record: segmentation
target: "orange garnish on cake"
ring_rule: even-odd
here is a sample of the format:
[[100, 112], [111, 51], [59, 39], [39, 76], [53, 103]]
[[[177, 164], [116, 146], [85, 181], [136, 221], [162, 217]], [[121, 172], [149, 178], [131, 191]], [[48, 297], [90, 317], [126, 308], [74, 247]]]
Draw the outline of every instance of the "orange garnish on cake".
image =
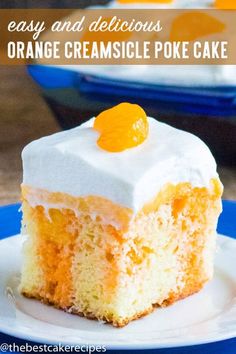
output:
[[94, 129], [100, 133], [100, 136], [97, 141], [98, 146], [103, 149], [110, 152], [119, 152], [131, 148], [135, 147], [143, 143], [148, 136], [149, 126], [147, 117], [145, 112], [139, 105], [135, 104], [125, 103], [121, 103], [116, 106], [104, 111], [97, 116], [94, 123]]
[[236, 9], [236, 4], [235, 0], [215, 0], [215, 7], [219, 9]]

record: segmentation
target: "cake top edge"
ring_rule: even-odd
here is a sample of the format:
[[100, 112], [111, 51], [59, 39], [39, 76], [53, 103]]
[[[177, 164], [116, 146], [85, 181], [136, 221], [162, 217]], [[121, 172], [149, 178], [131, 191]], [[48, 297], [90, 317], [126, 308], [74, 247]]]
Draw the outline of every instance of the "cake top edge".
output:
[[195, 186], [209, 186], [210, 180], [218, 177], [215, 160], [206, 144], [193, 134], [175, 128], [148, 116], [149, 133], [146, 139], [138, 146], [118, 152], [109, 152], [104, 150], [97, 145], [99, 134], [93, 127], [96, 118], [92, 118], [78, 127], [38, 139], [27, 145], [22, 152], [23, 166], [23, 184], [53, 192], [63, 192], [75, 196], [97, 195], [111, 200], [116, 203], [130, 208], [136, 211], [140, 210], [144, 204], [152, 199], [165, 184], [170, 183], [175, 184], [183, 182], [188, 182]]

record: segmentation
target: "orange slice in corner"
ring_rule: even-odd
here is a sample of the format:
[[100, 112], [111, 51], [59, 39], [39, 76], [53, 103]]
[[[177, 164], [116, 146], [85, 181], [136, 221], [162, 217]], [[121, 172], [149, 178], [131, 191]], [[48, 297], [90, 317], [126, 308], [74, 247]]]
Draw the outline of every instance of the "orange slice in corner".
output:
[[174, 19], [171, 27], [170, 38], [171, 41], [193, 41], [202, 37], [213, 34], [223, 32], [225, 29], [225, 24], [223, 23], [213, 16], [206, 13], [202, 11], [192, 11], [190, 12], [186, 12], [180, 15]]
[[219, 9], [236, 9], [236, 1], [234, 0], [215, 0], [215, 7]]

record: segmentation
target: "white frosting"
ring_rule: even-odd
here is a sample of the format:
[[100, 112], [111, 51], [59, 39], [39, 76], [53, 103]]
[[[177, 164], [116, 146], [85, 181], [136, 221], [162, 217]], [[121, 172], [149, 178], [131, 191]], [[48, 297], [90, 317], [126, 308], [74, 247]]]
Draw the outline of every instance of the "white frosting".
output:
[[174, 128], [165, 124], [148, 117], [150, 129], [149, 135], [145, 142], [137, 147], [117, 153], [112, 153], [102, 150], [96, 143], [99, 134], [92, 128], [94, 118], [79, 127], [36, 140], [25, 147], [22, 154], [23, 162], [23, 184], [37, 188], [45, 189], [51, 192], [63, 192], [75, 196], [83, 196], [92, 195], [101, 196], [121, 205], [131, 208], [136, 212], [147, 202], [152, 200], [165, 183], [189, 182], [195, 186], [209, 186], [210, 179], [217, 176], [215, 160], [207, 146], [197, 137], [189, 133]]

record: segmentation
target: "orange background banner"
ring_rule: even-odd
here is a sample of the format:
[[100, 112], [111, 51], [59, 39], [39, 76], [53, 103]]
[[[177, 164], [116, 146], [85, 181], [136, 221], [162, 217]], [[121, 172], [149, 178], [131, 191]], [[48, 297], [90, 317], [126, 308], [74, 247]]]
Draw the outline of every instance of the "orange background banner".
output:
[[171, 64], [236, 64], [236, 11], [232, 10], [107, 10], [44, 10], [40, 9], [18, 10], [7, 10], [0, 10], [0, 64], [9, 65], [19, 65], [28, 62], [55, 65], [89, 65], [94, 64], [99, 65], [150, 64], [154, 65]]

